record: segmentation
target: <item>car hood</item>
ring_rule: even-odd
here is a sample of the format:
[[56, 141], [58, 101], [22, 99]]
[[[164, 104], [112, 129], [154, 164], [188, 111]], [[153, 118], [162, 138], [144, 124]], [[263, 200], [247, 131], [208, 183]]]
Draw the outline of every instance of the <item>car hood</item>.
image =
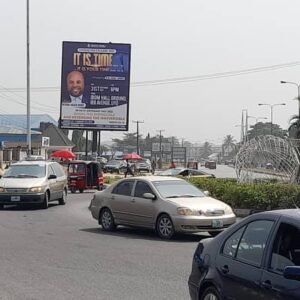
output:
[[168, 201], [175, 203], [178, 207], [185, 207], [189, 208], [193, 210], [201, 210], [199, 209], [205, 210], [209, 210], [220, 209], [224, 210], [224, 209], [229, 206], [223, 202], [213, 198], [209, 197], [190, 197], [184, 198], [168, 198]]
[[0, 180], [0, 187], [11, 188], [16, 188], [14, 187], [21, 188], [26, 188], [31, 187], [38, 186], [42, 185], [45, 181], [45, 178], [3, 178], [1, 179]]

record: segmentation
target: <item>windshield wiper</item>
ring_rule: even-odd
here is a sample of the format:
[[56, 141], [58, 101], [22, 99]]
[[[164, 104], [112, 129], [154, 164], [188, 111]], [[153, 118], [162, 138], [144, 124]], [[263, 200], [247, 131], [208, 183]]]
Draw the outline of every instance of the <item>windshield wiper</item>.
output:
[[37, 178], [37, 176], [33, 175], [23, 174], [21, 174], [16, 177], [21, 178]]
[[193, 197], [197, 197], [197, 196], [189, 194], [184, 194], [182, 195], [173, 195], [165, 197], [167, 198], [184, 198]]

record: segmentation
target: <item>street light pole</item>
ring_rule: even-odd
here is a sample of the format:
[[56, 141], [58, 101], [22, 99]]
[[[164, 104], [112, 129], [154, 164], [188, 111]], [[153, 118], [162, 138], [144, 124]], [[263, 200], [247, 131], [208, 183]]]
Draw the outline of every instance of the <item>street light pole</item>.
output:
[[291, 84], [296, 86], [297, 88], [298, 93], [297, 96], [298, 103], [299, 105], [298, 112], [299, 120], [300, 118], [300, 84], [298, 84], [295, 82], [284, 81], [280, 81], [280, 83], [285, 84]]
[[271, 114], [270, 118], [271, 116], [271, 122], [270, 127], [271, 135], [273, 135], [273, 110], [274, 106], [285, 105], [287, 104], [283, 103], [269, 104], [267, 103], [260, 103], [257, 105], [262, 106], [269, 106], [270, 108]]

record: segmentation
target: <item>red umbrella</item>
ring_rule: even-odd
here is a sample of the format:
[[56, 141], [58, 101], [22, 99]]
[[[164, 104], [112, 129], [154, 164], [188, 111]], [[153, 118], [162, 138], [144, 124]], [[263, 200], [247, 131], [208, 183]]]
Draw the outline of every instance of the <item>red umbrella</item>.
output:
[[57, 158], [69, 159], [73, 159], [77, 156], [74, 153], [68, 150], [59, 150], [54, 152], [49, 156]]
[[136, 153], [129, 153], [131, 154], [127, 154], [123, 155], [123, 159], [126, 160], [141, 160], [142, 158], [141, 156]]

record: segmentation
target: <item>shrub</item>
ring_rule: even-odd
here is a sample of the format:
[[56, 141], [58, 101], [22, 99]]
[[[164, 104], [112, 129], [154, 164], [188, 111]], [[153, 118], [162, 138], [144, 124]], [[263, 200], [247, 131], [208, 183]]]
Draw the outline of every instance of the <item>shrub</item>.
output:
[[207, 190], [210, 192], [211, 196], [225, 202], [234, 208], [261, 210], [280, 209], [300, 207], [300, 186], [293, 184], [267, 183], [251, 184], [245, 184], [237, 183], [236, 180], [200, 178], [190, 178], [190, 182], [202, 190]]

